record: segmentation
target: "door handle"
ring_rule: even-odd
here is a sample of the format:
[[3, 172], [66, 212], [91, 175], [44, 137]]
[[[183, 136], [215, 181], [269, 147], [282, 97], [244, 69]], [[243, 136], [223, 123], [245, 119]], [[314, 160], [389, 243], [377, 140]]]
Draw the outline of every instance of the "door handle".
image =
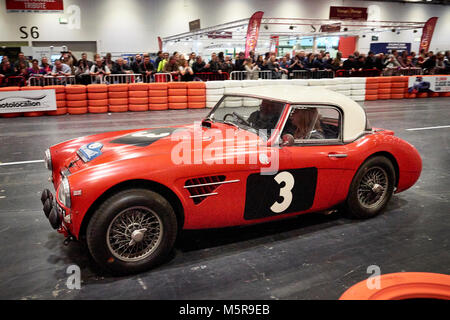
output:
[[347, 156], [347, 154], [339, 153], [329, 153], [328, 156], [330, 158], [346, 158]]

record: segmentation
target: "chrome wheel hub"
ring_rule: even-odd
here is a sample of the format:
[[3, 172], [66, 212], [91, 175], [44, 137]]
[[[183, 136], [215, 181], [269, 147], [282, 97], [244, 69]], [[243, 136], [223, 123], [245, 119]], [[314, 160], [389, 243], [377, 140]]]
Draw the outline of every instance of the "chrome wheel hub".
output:
[[385, 198], [387, 194], [388, 182], [388, 176], [386, 172], [383, 168], [379, 167], [371, 167], [365, 174], [362, 178], [357, 192], [359, 201], [361, 205], [367, 208], [372, 208], [377, 206], [382, 203]]
[[107, 245], [113, 256], [122, 261], [133, 262], [139, 261], [144, 259], [154, 252], [161, 242], [163, 231], [162, 223], [158, 215], [150, 209], [145, 207], [134, 207], [121, 211], [111, 222], [107, 231]]

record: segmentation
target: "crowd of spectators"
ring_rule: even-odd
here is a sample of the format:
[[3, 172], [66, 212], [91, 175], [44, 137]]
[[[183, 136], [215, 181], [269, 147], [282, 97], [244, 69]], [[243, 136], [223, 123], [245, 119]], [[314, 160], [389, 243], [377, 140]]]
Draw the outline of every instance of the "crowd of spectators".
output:
[[288, 53], [280, 58], [269, 52], [258, 56], [252, 51], [247, 59], [242, 51], [233, 57], [222, 52], [212, 53], [210, 59], [205, 59], [193, 52], [187, 56], [176, 52], [171, 55], [166, 52], [159, 51], [155, 60], [150, 59], [150, 54], [137, 54], [129, 59], [119, 58], [113, 61], [111, 54], [107, 53], [104, 57], [95, 54], [92, 61], [88, 59], [87, 53], [83, 53], [79, 60], [69, 51], [62, 53], [60, 58], [51, 65], [47, 57], [42, 57], [40, 62], [36, 59], [28, 60], [22, 52], [18, 54], [13, 65], [5, 55], [0, 63], [0, 81], [12, 76], [22, 76], [24, 80], [31, 77], [50, 76], [75, 76], [77, 83], [87, 84], [91, 82], [93, 77], [97, 78], [111, 74], [143, 74], [145, 79], [150, 79], [156, 73], [171, 73], [176, 79], [181, 78], [182, 82], [195, 80], [198, 74], [207, 72], [220, 74], [225, 73], [229, 74], [233, 71], [246, 71], [245, 75], [246, 79], [257, 79], [260, 71], [270, 71], [272, 80], [285, 77], [292, 71], [301, 70], [313, 71], [320, 70], [336, 71], [341, 70], [354, 71], [368, 69], [377, 69], [384, 75], [396, 75], [400, 69], [409, 68], [420, 68], [423, 74], [450, 74], [450, 51], [435, 53], [431, 51], [427, 52], [423, 50], [418, 55], [412, 52], [392, 50], [390, 54], [368, 52], [366, 56], [356, 51], [346, 59], [342, 59], [342, 54], [338, 51], [335, 57], [331, 57], [329, 52], [307, 53], [303, 51], [297, 52], [293, 57]]

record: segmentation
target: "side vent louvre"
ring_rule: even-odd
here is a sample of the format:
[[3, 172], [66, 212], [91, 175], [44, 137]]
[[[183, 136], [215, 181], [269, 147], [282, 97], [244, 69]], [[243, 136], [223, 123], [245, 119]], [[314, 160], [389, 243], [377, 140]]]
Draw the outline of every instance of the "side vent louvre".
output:
[[188, 190], [195, 204], [199, 204], [200, 203], [209, 196], [217, 194], [213, 191], [224, 182], [226, 177], [223, 175], [218, 176], [212, 176], [195, 178], [187, 180], [184, 187]]

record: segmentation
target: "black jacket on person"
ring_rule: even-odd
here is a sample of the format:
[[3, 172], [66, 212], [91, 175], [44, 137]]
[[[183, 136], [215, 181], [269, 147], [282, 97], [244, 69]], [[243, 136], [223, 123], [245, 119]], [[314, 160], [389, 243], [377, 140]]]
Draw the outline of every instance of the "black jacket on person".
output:
[[2, 74], [6, 77], [15, 76], [17, 75], [17, 73], [13, 67], [11, 66], [9, 66], [11, 67], [5, 70], [1, 64], [0, 69], [0, 74]]
[[349, 59], [348, 59], [343, 62], [343, 69], [347, 70], [356, 69], [357, 67], [355, 62], [357, 61], [352, 61]]
[[153, 63], [150, 62], [146, 64], [145, 62], [141, 62], [139, 65], [139, 73], [144, 73], [148, 71], [153, 72], [155, 69]]
[[204, 72], [206, 71], [205, 67], [206, 63], [203, 61], [200, 63], [198, 63], [197, 61], [193, 63], [192, 67], [193, 71], [195, 74], [199, 73]]
[[220, 62], [218, 61], [210, 61], [209, 64], [210, 66], [208, 71], [211, 72], [217, 72], [219, 71], [221, 66], [220, 67]]
[[144, 60], [138, 61], [136, 60], [132, 62], [130, 66], [132, 71], [134, 72], [132, 73], [138, 74], [136, 73], [140, 73], [140, 65], [143, 61]]
[[235, 63], [235, 70], [238, 71], [245, 71], [245, 67], [244, 65], [245, 59], [237, 59]]
[[367, 57], [366, 62], [365, 60], [364, 68], [367, 69], [372, 69], [376, 67], [376, 64], [375, 59], [371, 58], [372, 57]]
[[111, 71], [112, 74], [125, 74], [126, 72], [131, 70], [129, 66], [125, 64], [121, 65], [121, 67], [118, 63], [114, 63], [114, 64]]

